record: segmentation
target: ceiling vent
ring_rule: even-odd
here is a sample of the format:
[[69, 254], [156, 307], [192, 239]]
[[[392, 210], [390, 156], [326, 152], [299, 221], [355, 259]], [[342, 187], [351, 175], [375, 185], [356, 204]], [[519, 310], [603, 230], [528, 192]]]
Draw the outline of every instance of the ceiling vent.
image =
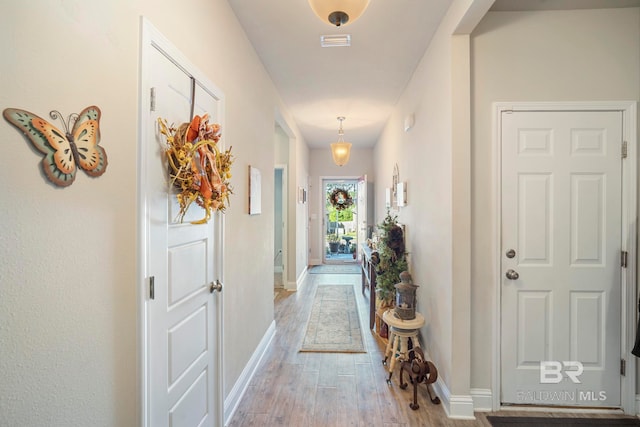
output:
[[344, 35], [324, 35], [320, 37], [322, 47], [349, 47], [351, 44], [351, 36], [348, 34]]

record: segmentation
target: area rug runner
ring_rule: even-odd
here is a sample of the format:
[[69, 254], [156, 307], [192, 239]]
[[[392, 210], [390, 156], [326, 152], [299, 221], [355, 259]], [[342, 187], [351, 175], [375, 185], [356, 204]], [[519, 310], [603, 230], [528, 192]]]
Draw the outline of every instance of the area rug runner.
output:
[[640, 420], [636, 418], [562, 418], [540, 417], [520, 417], [498, 416], [486, 416], [493, 427], [544, 427], [548, 426], [563, 427], [597, 426], [606, 427], [633, 426], [640, 426]]
[[322, 265], [317, 265], [312, 267], [309, 271], [310, 274], [361, 274], [361, 268], [359, 264], [324, 264]]
[[365, 353], [357, 305], [353, 286], [337, 285], [318, 285], [311, 310], [304, 339], [300, 351], [307, 352]]

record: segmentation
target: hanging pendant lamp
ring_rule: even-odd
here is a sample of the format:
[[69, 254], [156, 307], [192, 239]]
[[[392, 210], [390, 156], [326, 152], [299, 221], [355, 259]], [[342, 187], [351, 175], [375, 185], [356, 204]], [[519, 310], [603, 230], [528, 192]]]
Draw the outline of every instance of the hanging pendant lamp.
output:
[[345, 117], [339, 116], [337, 118], [340, 123], [338, 133], [339, 137], [337, 142], [331, 143], [331, 150], [334, 163], [338, 166], [342, 166], [346, 164], [349, 160], [350, 155], [350, 151], [352, 144], [344, 141], [343, 137], [344, 133], [342, 126], [342, 123], [345, 119]]
[[339, 27], [353, 22], [359, 18], [368, 6], [370, 0], [308, 0], [311, 7], [314, 12], [323, 22]]

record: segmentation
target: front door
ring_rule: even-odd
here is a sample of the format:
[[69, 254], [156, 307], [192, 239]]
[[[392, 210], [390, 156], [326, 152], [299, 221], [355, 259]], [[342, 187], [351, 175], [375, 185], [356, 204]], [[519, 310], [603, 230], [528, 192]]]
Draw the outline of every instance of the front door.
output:
[[173, 426], [188, 427], [221, 425], [221, 412], [219, 335], [220, 331], [220, 297], [211, 285], [217, 283], [221, 261], [219, 250], [220, 220], [217, 214], [207, 224], [193, 225], [188, 222], [204, 217], [203, 211], [194, 204], [181, 224], [177, 219], [178, 205], [169, 184], [166, 161], [163, 151], [166, 143], [164, 137], [158, 133], [157, 118], [162, 117], [171, 125], [190, 121], [192, 112], [199, 114], [209, 112], [212, 122], [220, 121], [221, 109], [219, 99], [206, 89], [173, 58], [151, 46], [147, 65], [152, 72], [147, 73], [155, 104], [149, 98], [142, 101], [150, 107], [141, 119], [147, 136], [142, 143], [143, 168], [142, 181], [143, 245], [146, 256], [143, 261], [146, 281], [144, 309], [145, 359], [144, 405], [146, 425], [154, 427]]
[[621, 357], [622, 144], [622, 113], [618, 111], [515, 111], [502, 113], [502, 143], [501, 352], [502, 404], [602, 407], [619, 407], [621, 403], [620, 361]]
[[323, 262], [328, 264], [345, 263], [354, 263], [357, 246], [357, 233], [359, 213], [357, 203], [358, 197], [357, 193], [358, 187], [358, 181], [351, 179], [324, 179], [322, 183], [324, 198], [324, 249]]

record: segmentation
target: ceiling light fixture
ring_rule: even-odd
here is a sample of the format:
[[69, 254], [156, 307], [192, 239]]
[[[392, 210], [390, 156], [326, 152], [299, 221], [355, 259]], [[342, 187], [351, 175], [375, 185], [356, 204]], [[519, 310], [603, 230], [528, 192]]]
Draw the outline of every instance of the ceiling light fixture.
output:
[[323, 22], [339, 27], [353, 22], [359, 18], [368, 6], [370, 0], [308, 0], [311, 7], [314, 12]]
[[345, 117], [340, 116], [336, 118], [340, 122], [340, 126], [338, 132], [339, 137], [337, 142], [330, 144], [334, 163], [338, 166], [342, 166], [346, 164], [349, 160], [350, 155], [350, 151], [352, 144], [344, 141], [343, 137], [344, 133], [342, 123], [345, 119]]

